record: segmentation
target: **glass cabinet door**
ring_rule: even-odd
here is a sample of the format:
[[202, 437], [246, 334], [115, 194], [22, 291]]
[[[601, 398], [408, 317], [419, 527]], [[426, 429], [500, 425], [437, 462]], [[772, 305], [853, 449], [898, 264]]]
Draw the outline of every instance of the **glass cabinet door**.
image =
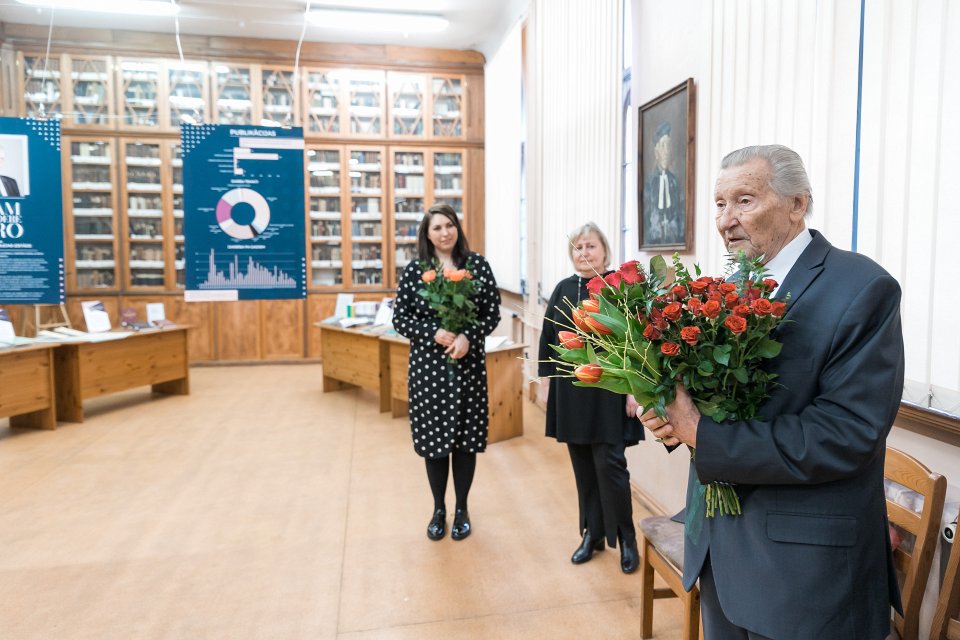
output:
[[437, 137], [462, 138], [464, 134], [463, 129], [463, 79], [458, 76], [451, 77], [432, 77], [432, 136]]
[[293, 70], [286, 68], [262, 67], [262, 124], [275, 126], [292, 125], [299, 125], [298, 103]]
[[19, 54], [22, 103], [21, 113], [26, 117], [40, 118], [48, 117], [62, 112], [62, 92], [61, 61], [59, 56], [52, 56], [48, 59], [43, 55], [29, 55]]
[[393, 185], [395, 268], [396, 283], [409, 262], [417, 258], [417, 232], [419, 224], [426, 210], [426, 152], [422, 150], [405, 150], [399, 149], [393, 151]]
[[71, 139], [69, 143], [70, 157], [67, 180], [72, 192], [72, 205], [71, 209], [74, 251], [75, 288], [80, 289], [116, 289], [115, 239], [116, 235], [114, 220], [113, 149], [109, 141]]
[[341, 162], [341, 149], [317, 147], [307, 149], [307, 164], [309, 176], [309, 242], [311, 258], [311, 283], [313, 287], [327, 287], [343, 284], [343, 241], [341, 205], [342, 201]]
[[170, 162], [170, 199], [172, 212], [174, 257], [174, 277], [176, 287], [181, 289], [185, 287], [185, 263], [184, 240], [183, 177], [183, 168], [182, 149], [179, 142], [169, 142]]
[[396, 73], [388, 73], [388, 81], [390, 96], [390, 107], [391, 137], [424, 137], [425, 133], [424, 123], [425, 99], [427, 81], [425, 76]]
[[163, 193], [161, 147], [159, 143], [125, 141], [123, 145], [124, 189], [126, 208], [129, 269], [129, 286], [133, 288], [142, 287], [161, 288], [165, 285], [163, 239]]
[[196, 124], [208, 121], [208, 68], [206, 63], [178, 62], [178, 61], [166, 63], [167, 98], [168, 102], [168, 122], [166, 126], [178, 130], [181, 123]]
[[306, 110], [305, 124], [307, 133], [326, 135], [338, 135], [341, 131], [341, 98], [342, 84], [340, 75], [336, 71], [315, 69], [307, 69], [305, 76], [303, 96], [305, 96]]
[[223, 124], [254, 124], [253, 95], [253, 69], [249, 66], [240, 66], [221, 63], [214, 63], [214, 82], [215, 114], [217, 122]]
[[121, 127], [133, 129], [150, 129], [160, 127], [159, 106], [161, 67], [158, 61], [122, 59], [119, 62], [119, 75], [120, 89], [119, 93], [120, 105]]
[[350, 70], [347, 76], [347, 86], [349, 98], [348, 107], [350, 127], [349, 134], [355, 136], [381, 136], [383, 132], [382, 120], [383, 116], [384, 72]]
[[384, 285], [383, 252], [384, 223], [383, 208], [383, 151], [379, 149], [366, 149], [352, 148], [349, 154], [351, 262], [352, 281], [353, 285]]
[[431, 205], [446, 204], [451, 206], [463, 222], [464, 206], [464, 195], [463, 180], [464, 172], [462, 152], [433, 152], [433, 199]]
[[104, 57], [90, 57], [71, 55], [70, 60], [70, 68], [72, 112], [67, 118], [68, 124], [80, 127], [103, 128], [114, 128], [111, 120], [113, 100], [113, 86], [111, 70], [112, 59]]

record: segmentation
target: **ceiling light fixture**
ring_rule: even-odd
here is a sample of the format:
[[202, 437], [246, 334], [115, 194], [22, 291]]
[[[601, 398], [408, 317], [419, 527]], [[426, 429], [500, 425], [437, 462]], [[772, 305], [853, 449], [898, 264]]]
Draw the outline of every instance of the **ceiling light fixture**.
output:
[[75, 0], [18, 0], [20, 4], [39, 7], [54, 8], [62, 10], [72, 10], [150, 16], [172, 16], [179, 12], [180, 6], [164, 0], [96, 0], [95, 2], [79, 3]]
[[323, 28], [344, 30], [407, 33], [434, 33], [442, 31], [449, 25], [448, 20], [440, 15], [370, 11], [356, 11], [333, 9], [319, 9], [308, 12], [307, 18], [313, 25]]

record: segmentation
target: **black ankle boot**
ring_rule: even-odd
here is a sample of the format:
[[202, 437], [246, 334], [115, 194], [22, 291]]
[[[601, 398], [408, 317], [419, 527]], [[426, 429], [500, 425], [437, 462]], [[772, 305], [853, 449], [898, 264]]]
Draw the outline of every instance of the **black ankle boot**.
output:
[[427, 527], [427, 536], [432, 540], [441, 540], [446, 534], [445, 523], [446, 511], [442, 508], [435, 509], [435, 511]]
[[595, 551], [602, 551], [606, 545], [602, 536], [595, 539], [588, 528], [584, 532], [582, 541], [580, 546], [576, 549], [571, 558], [571, 562], [575, 564], [581, 564], [590, 560]]
[[621, 539], [620, 544], [621, 558], [620, 562], [622, 571], [627, 574], [633, 573], [638, 568], [639, 562], [639, 554], [636, 540], [629, 541], [625, 541]]
[[471, 532], [471, 525], [468, 513], [466, 509], [456, 509], [451, 532], [451, 536], [453, 540], [461, 540], [469, 536]]

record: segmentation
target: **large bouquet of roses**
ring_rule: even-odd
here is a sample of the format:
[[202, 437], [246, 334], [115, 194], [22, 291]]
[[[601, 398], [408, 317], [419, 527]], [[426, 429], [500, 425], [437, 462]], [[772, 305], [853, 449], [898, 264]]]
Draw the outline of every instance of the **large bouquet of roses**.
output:
[[[466, 329], [477, 324], [477, 310], [475, 302], [471, 299], [476, 291], [476, 285], [471, 271], [472, 265], [469, 260], [465, 268], [459, 269], [446, 268], [441, 270], [438, 262], [434, 260], [431, 264], [424, 262], [420, 264], [422, 271], [421, 280], [424, 286], [417, 292], [438, 315], [441, 328], [456, 334], [462, 333]], [[449, 364], [456, 366], [458, 362], [448, 357], [447, 360]]]
[[[647, 272], [634, 260], [605, 277], [596, 276], [587, 285], [591, 297], [577, 305], [570, 304], [570, 325], [558, 333], [560, 345], [552, 345], [560, 357], [554, 360], [564, 375], [576, 376], [578, 386], [596, 386], [621, 394], [632, 394], [638, 403], [665, 418], [665, 406], [675, 399], [676, 384], [683, 383], [701, 413], [718, 422], [730, 419], [742, 420], [755, 417], [762, 402], [768, 397], [776, 376], [762, 369], [762, 361], [779, 355], [781, 344], [769, 337], [785, 312], [785, 302], [770, 300], [777, 283], [766, 278], [761, 262], [740, 257], [731, 261], [732, 278], [702, 276], [698, 266], [694, 278], [674, 254], [672, 271], [661, 256], [654, 257]], [[712, 482], [705, 490], [707, 516], [740, 514], [740, 502], [732, 485]]]

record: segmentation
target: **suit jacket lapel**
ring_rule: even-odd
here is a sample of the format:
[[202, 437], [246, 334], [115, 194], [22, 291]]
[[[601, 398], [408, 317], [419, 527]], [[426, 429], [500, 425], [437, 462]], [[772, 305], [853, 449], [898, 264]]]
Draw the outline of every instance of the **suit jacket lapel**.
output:
[[787, 275], [784, 281], [778, 288], [774, 300], [784, 300], [788, 293], [790, 297], [787, 301], [787, 308], [784, 318], [789, 317], [793, 306], [820, 274], [823, 270], [823, 263], [832, 246], [819, 232], [811, 229], [812, 240], [800, 256]]

